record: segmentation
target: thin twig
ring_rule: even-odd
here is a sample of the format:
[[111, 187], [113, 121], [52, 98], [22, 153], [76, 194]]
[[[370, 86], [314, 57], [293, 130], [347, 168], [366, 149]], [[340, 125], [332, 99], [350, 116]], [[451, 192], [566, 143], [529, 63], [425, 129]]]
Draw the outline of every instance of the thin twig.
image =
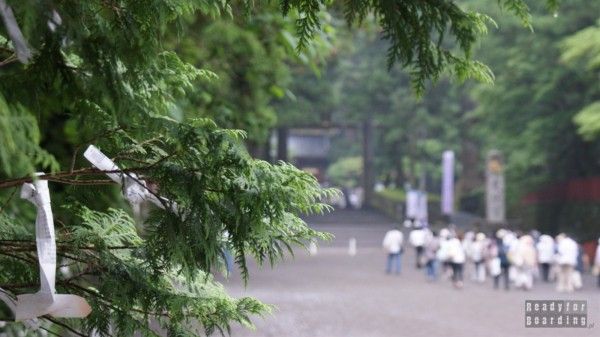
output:
[[[76, 284], [68, 282], [59, 282], [64, 286], [72, 288], [77, 289], [93, 296], [102, 301], [107, 306], [116, 311], [125, 312], [125, 310], [116, 306], [110, 302], [110, 300], [104, 297], [100, 294], [94, 291], [85, 288]], [[168, 312], [162, 313], [150, 312], [135, 308], [128, 308], [127, 310], [147, 315], [150, 315], [166, 317], [170, 317]]]
[[0, 251], [0, 255], [2, 255], [14, 258], [15, 259], [20, 260], [27, 263], [31, 264], [32, 263], [37, 263], [37, 260], [32, 258], [28, 259], [21, 256], [12, 254], [4, 251]]
[[6, 59], [0, 62], [0, 67], [8, 64], [13, 63], [18, 61], [18, 57], [17, 59], [16, 54], [13, 54]]
[[69, 172], [73, 172], [77, 156], [78, 153], [80, 148], [80, 145], [79, 145], [75, 147], [72, 157], [70, 168]]
[[60, 253], [57, 251], [56, 255], [61, 257], [70, 259], [84, 264], [89, 263], [89, 261], [84, 260], [74, 256], [63, 253], [62, 252]]
[[75, 185], [111, 185], [116, 183], [111, 180], [105, 179], [101, 179], [79, 180], [69, 179], [59, 178], [49, 178], [48, 181], [52, 181], [66, 184]]
[[31, 283], [13, 284], [2, 284], [1, 287], [4, 288], [9, 289], [28, 288], [32, 288], [40, 285], [39, 284], [38, 282], [35, 283]]
[[[124, 169], [104, 171], [92, 167], [75, 170], [72, 172], [64, 171], [53, 173], [46, 174], [35, 177], [37, 179], [48, 180], [79, 176], [82, 175], [95, 175], [115, 173], [123, 173], [144, 171], [148, 170], [150, 166], [145, 167], [137, 167]], [[12, 187], [19, 186], [25, 183], [31, 182], [35, 179], [30, 176], [0, 181], [0, 188], [7, 188]]]
[[[63, 179], [70, 177], [76, 177], [84, 175], [95, 175], [102, 174], [119, 173], [123, 174], [132, 173], [143, 171], [148, 171], [163, 161], [176, 155], [176, 153], [172, 153], [159, 159], [155, 162], [145, 166], [114, 170], [110, 170], [106, 171], [91, 167], [74, 170], [64, 171], [37, 176], [36, 179], [48, 180], [71, 184], [77, 184], [76, 181]], [[30, 176], [0, 181], [0, 188], [6, 188], [18, 186], [24, 183], [32, 182], [34, 178]], [[100, 181], [104, 183], [104, 180]]]
[[0, 239], [0, 243], [14, 243], [12, 242], [19, 243], [35, 243], [35, 240], [29, 240], [11, 239], [2, 239], [1, 241]]

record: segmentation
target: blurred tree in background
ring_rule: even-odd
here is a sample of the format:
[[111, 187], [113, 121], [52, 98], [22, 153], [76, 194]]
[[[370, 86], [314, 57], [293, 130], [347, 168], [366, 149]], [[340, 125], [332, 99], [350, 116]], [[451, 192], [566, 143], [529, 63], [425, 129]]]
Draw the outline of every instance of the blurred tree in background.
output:
[[534, 22], [535, 34], [520, 33], [514, 22], [504, 18], [506, 30], [492, 35], [484, 41], [480, 54], [483, 59], [494, 65], [497, 73], [494, 87], [480, 88], [475, 97], [478, 103], [475, 114], [482, 119], [482, 134], [488, 145], [502, 149], [506, 156], [509, 200], [516, 203], [523, 194], [551, 181], [560, 181], [572, 177], [588, 176], [599, 172], [597, 156], [600, 150], [597, 144], [584, 141], [578, 133], [572, 119], [581, 109], [591, 103], [600, 94], [597, 75], [571, 62], [561, 61], [561, 51], [568, 36], [583, 28], [594, 25], [600, 13], [600, 5], [594, 4], [594, 9], [587, 10], [583, 2], [574, 1], [562, 5], [558, 15], [544, 14], [543, 9], [532, 7], [537, 14]]
[[[580, 75], [588, 78], [591, 85], [587, 90], [586, 94], [591, 102], [582, 109], [574, 116], [574, 120], [578, 128], [578, 132], [586, 141], [592, 141], [600, 136], [600, 102], [599, 98], [600, 84], [600, 55], [600, 17], [595, 25], [590, 25], [563, 39], [561, 47], [562, 52], [561, 57], [561, 61], [565, 64], [571, 65]], [[596, 86], [592, 86], [595, 81]]]
[[354, 188], [359, 186], [363, 170], [362, 157], [346, 157], [337, 161], [328, 168], [327, 174], [332, 184], [345, 188]]
[[[330, 86], [323, 91], [337, 93], [326, 122], [335, 126], [359, 125], [363, 121], [371, 117], [375, 130], [375, 169], [377, 178], [390, 187], [401, 188], [406, 183], [417, 186], [420, 177], [425, 176], [429, 190], [438, 192], [441, 154], [446, 148], [457, 151], [457, 199], [463, 201], [462, 209], [483, 214], [483, 162], [487, 151], [493, 148], [500, 149], [506, 156], [507, 188], [510, 217], [522, 217], [522, 201], [525, 196], [546, 186], [578, 178], [600, 176], [599, 109], [600, 86], [598, 60], [598, 33], [599, 5], [577, 0], [562, 4], [559, 11], [549, 10], [547, 4], [533, 1], [525, 2], [531, 11], [531, 30], [523, 29], [522, 17], [506, 16], [496, 3], [478, 0], [461, 1], [462, 7], [488, 14], [496, 24], [473, 50], [473, 55], [494, 70], [495, 84], [467, 82], [460, 84], [451, 82], [453, 77], [443, 73], [436, 82], [427, 82], [420, 98], [412, 94], [415, 87], [411, 72], [396, 64], [386, 71], [382, 69], [387, 60], [379, 51], [387, 49], [390, 43], [378, 39], [379, 28], [370, 26], [350, 34], [339, 30], [337, 45], [350, 46], [344, 53], [334, 52], [324, 72], [325, 80], [317, 80]], [[333, 160], [361, 154], [360, 137], [347, 137], [344, 131], [333, 141]], [[552, 216], [529, 218], [530, 226], [548, 225], [555, 231], [559, 222], [563, 227], [583, 220], [554, 212]], [[320, 111], [321, 100], [314, 106], [303, 111]], [[447, 41], [445, 45], [449, 49], [458, 46], [455, 41]], [[304, 86], [309, 87], [316, 81], [310, 78]]]

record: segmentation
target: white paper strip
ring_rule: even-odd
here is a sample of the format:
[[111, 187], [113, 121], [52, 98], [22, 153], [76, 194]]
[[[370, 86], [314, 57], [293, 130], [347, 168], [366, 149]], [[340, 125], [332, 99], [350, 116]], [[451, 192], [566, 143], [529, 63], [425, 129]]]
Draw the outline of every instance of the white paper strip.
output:
[[36, 318], [48, 314], [57, 317], [79, 318], [87, 316], [91, 312], [91, 308], [84, 298], [76, 295], [56, 294], [55, 289], [56, 261], [56, 249], [54, 225], [47, 180], [37, 180], [33, 184], [25, 183], [21, 190], [21, 198], [28, 200], [37, 207], [36, 228], [36, 241], [40, 273], [40, 289], [37, 293], [17, 295], [15, 311], [15, 320], [18, 321]]
[[3, 20], [8, 34], [13, 44], [17, 58], [22, 64], [27, 64], [32, 56], [32, 54], [17, 22], [11, 7], [7, 5], [6, 0], [0, 0], [0, 15]]
[[173, 211], [177, 211], [177, 205], [165, 198], [158, 197], [149, 191], [145, 181], [140, 179], [136, 174], [132, 173], [125, 174], [121, 172], [115, 172], [120, 170], [118, 166], [108, 157], [92, 144], [84, 151], [84, 156], [93, 166], [102, 171], [107, 171], [105, 174], [111, 179], [122, 186], [123, 194], [133, 208], [135, 213], [139, 213], [140, 207], [143, 201], [148, 201], [160, 208], [165, 209], [165, 205], [169, 205]]
[[428, 210], [427, 193], [423, 191], [419, 191], [418, 198], [418, 208], [416, 220], [419, 222], [421, 226], [427, 226], [428, 222]]
[[52, 16], [47, 22], [49, 29], [53, 32], [55, 32], [56, 28], [62, 24], [62, 19], [58, 12], [55, 10], [52, 11]]

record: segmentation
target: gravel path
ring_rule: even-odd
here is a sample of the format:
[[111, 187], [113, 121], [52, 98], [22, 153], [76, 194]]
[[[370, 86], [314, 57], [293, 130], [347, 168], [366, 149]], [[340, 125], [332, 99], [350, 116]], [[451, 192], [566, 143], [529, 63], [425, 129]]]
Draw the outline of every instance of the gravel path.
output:
[[[391, 226], [389, 220], [376, 215], [360, 213], [344, 213], [322, 220], [312, 218], [307, 220], [315, 227], [332, 233], [337, 236], [332, 242], [321, 244], [316, 257], [299, 250], [294, 259], [289, 259], [273, 268], [252, 266], [249, 285], [245, 289], [237, 274], [222, 282], [233, 296], [252, 296], [277, 307], [271, 316], [253, 319], [257, 328], [253, 331], [235, 325], [232, 332], [233, 337], [256, 336], [324, 337], [431, 336], [459, 337], [468, 336], [482, 337], [507, 336], [600, 336], [600, 294], [591, 277], [586, 277], [583, 291], [568, 295], [557, 294], [551, 284], [537, 284], [531, 292], [494, 290], [489, 279], [484, 285], [467, 281], [463, 290], [453, 289], [449, 281], [441, 280], [434, 283], [427, 282], [423, 272], [415, 268], [413, 251], [409, 248], [403, 258], [403, 273], [399, 276], [390, 276], [383, 273], [385, 255], [379, 247], [384, 233]], [[584, 299], [589, 302], [588, 320], [598, 326], [588, 329], [524, 329], [524, 303], [525, 299]], [[357, 256], [349, 256], [347, 246], [350, 237], [356, 237], [358, 244]]]

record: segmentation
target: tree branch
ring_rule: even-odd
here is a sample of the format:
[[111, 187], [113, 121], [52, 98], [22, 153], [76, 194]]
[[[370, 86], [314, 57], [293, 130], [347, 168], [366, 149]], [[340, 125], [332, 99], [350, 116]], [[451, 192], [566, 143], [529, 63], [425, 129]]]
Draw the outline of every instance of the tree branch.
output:
[[[105, 171], [97, 169], [92, 167], [71, 171], [64, 171], [53, 173], [46, 174], [35, 177], [38, 179], [47, 180], [54, 180], [58, 182], [62, 182], [63, 178], [82, 176], [91, 175], [96, 175], [114, 173], [127, 173], [132, 172], [147, 171], [151, 166], [145, 167], [138, 167], [116, 170]], [[18, 186], [22, 185], [22, 184], [31, 182], [35, 179], [30, 176], [0, 181], [0, 188], [6, 188]]]
[[36, 259], [30, 258], [29, 259], [18, 255], [15, 255], [5, 251], [0, 251], [0, 255], [2, 255], [10, 257], [15, 259], [20, 260], [29, 264], [37, 263], [37, 261]]
[[18, 57], [17, 59], [16, 54], [14, 54], [10, 56], [9, 57], [2, 61], [0, 61], [0, 67], [8, 64], [18, 62]]
[[41, 317], [55, 324], [64, 328], [78, 336], [84, 337], [88, 337], [88, 336], [76, 330], [72, 327], [64, 323], [59, 321], [60, 320], [55, 319], [48, 315], [45, 315]]
[[[82, 180], [82, 181], [70, 179], [64, 179], [66, 178], [83, 176], [116, 173], [120, 173], [124, 174], [148, 171], [160, 163], [177, 154], [175, 153], [171, 153], [159, 159], [153, 163], [148, 163], [144, 166], [115, 170], [104, 171], [91, 167], [74, 170], [72, 168], [68, 171], [64, 171], [37, 176], [36, 178], [46, 180], [53, 181], [61, 183], [77, 185], [91, 185], [106, 184], [107, 180]], [[35, 179], [29, 176], [19, 178], [0, 181], [0, 188], [8, 188], [22, 185], [22, 184], [31, 182]]]

